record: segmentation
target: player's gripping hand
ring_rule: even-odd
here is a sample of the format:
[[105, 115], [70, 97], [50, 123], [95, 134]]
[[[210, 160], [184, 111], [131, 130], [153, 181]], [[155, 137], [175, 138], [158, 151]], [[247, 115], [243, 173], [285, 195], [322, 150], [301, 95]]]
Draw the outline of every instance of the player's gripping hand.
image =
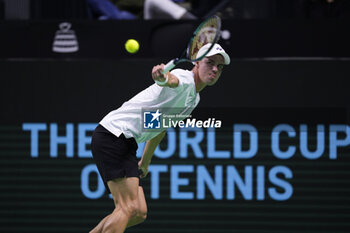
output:
[[141, 178], [145, 178], [147, 175], [149, 171], [149, 166], [147, 165], [143, 165], [140, 160], [138, 164], [139, 168], [139, 177]]
[[178, 86], [179, 84], [179, 79], [174, 75], [169, 72], [165, 74], [163, 74], [164, 69], [165, 65], [164, 64], [160, 64], [153, 67], [152, 72], [152, 77], [153, 79], [159, 86], [166, 87], [174, 88]]
[[165, 82], [166, 78], [166, 74], [163, 74], [164, 66], [164, 64], [159, 64], [161, 65], [157, 65], [153, 67], [152, 72], [152, 77], [154, 81], [162, 83]]

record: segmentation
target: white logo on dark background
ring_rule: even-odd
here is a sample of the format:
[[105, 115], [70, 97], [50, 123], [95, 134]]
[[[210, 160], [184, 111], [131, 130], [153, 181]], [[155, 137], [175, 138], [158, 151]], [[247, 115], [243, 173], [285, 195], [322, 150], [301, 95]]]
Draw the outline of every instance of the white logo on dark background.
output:
[[65, 22], [59, 24], [59, 30], [57, 30], [55, 36], [52, 49], [54, 52], [61, 53], [70, 53], [78, 51], [79, 48], [77, 38], [74, 30], [71, 30], [71, 23]]
[[144, 120], [144, 129], [157, 129], [161, 128], [161, 121], [160, 116], [163, 114], [159, 112], [159, 109], [157, 109], [157, 111], [146, 111], [142, 114], [144, 114], [143, 118]]
[[156, 129], [177, 128], [175, 127], [184, 128], [189, 128], [187, 127], [196, 128], [221, 128], [222, 124], [221, 120], [217, 120], [214, 118], [209, 118], [205, 120], [202, 120], [194, 118], [190, 115], [184, 114], [164, 114], [158, 109], [156, 110], [149, 110], [143, 111], [143, 129]]

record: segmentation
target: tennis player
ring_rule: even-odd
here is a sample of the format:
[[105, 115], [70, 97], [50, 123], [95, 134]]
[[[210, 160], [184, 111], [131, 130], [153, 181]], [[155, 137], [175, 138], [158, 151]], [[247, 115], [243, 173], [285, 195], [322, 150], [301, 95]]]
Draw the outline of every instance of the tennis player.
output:
[[[139, 93], [116, 110], [112, 111], [104, 117], [92, 135], [92, 153], [98, 169], [107, 189], [112, 194], [115, 206], [114, 211], [100, 222], [90, 233], [122, 233], [126, 228], [142, 222], [146, 219], [147, 209], [143, 188], [139, 184], [139, 178], [144, 178], [147, 174], [154, 151], [165, 135], [165, 131], [161, 132], [147, 132], [142, 129], [142, 108], [174, 108], [182, 115], [189, 115], [199, 102], [199, 93], [204, 87], [214, 85], [218, 80], [225, 66], [231, 62], [229, 56], [219, 44], [215, 44], [208, 54], [202, 60], [195, 62], [192, 70], [175, 69], [163, 75], [164, 64], [154, 66], [152, 70], [152, 78], [156, 83]], [[146, 142], [142, 157], [139, 162], [136, 157], [137, 143]], [[211, 45], [206, 43], [197, 53], [197, 57], [203, 55]], [[142, 171], [141, 175], [138, 170]]]

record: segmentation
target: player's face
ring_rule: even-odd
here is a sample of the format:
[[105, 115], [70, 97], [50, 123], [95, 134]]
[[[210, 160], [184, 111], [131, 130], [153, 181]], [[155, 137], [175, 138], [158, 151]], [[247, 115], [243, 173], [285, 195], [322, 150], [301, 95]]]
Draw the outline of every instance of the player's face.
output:
[[200, 80], [204, 83], [209, 86], [211, 86], [215, 84], [219, 78], [222, 72], [224, 65], [224, 59], [222, 55], [218, 54], [205, 58], [199, 62], [198, 67], [198, 72]]

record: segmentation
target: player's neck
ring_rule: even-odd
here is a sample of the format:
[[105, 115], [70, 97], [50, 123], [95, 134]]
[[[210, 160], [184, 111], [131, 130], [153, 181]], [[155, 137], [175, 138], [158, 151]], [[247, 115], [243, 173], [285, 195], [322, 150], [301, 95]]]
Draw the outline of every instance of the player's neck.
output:
[[192, 70], [192, 71], [194, 74], [194, 79], [196, 90], [197, 94], [198, 93], [203, 90], [206, 86], [207, 85], [203, 82], [202, 81], [199, 77], [198, 71], [195, 69]]

